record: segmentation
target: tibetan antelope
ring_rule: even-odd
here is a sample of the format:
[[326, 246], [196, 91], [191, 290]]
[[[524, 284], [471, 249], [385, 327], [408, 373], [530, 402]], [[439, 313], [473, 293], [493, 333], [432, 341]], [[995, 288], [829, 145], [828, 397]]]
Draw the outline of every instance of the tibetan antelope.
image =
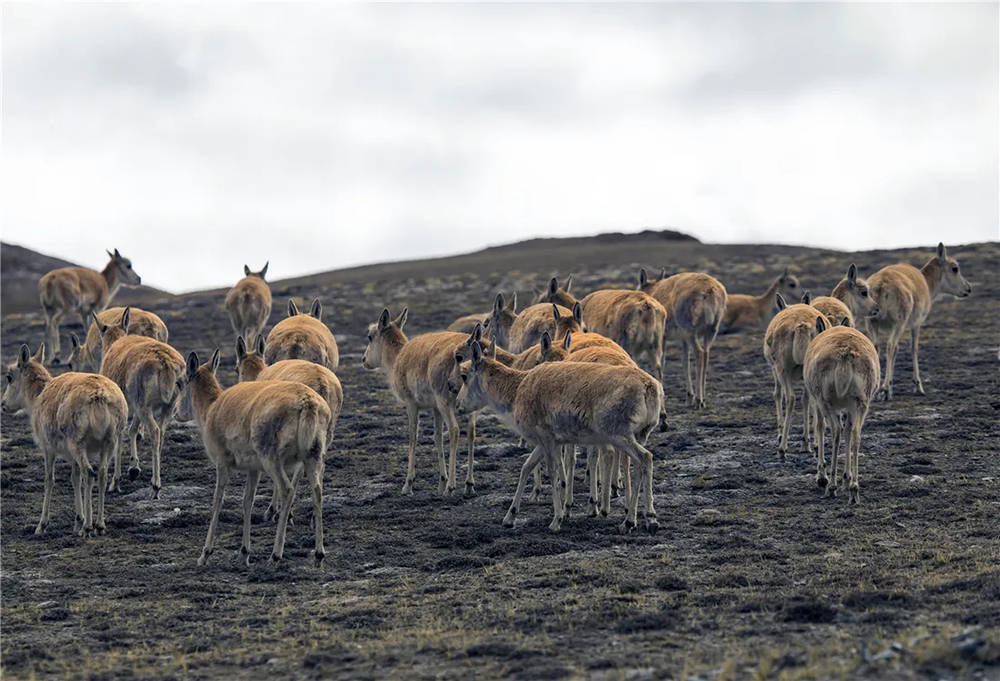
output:
[[726, 309], [721, 326], [721, 332], [732, 332], [764, 326], [772, 319], [776, 312], [776, 298], [779, 293], [791, 300], [797, 299], [801, 292], [801, 287], [797, 278], [786, 269], [783, 274], [774, 280], [765, 292], [759, 296], [731, 293], [727, 295]]
[[[774, 396], [776, 415], [780, 435], [778, 451], [783, 461], [788, 450], [789, 431], [795, 399], [795, 388], [802, 380], [802, 366], [808, 345], [817, 334], [817, 319], [822, 319], [825, 325], [826, 319], [820, 311], [809, 305], [799, 304], [785, 306], [783, 298], [779, 295], [776, 300], [780, 310], [767, 327], [763, 345], [763, 353], [771, 369], [774, 380]], [[809, 426], [811, 413], [808, 392], [803, 391], [804, 435], [807, 451], [812, 451]]]
[[[81, 345], [76, 334], [71, 333], [72, 352], [65, 362], [70, 370], [89, 369], [97, 372], [101, 363], [102, 336], [99, 329], [106, 325], [110, 326], [118, 323], [125, 311], [125, 307], [112, 307], [98, 313], [90, 320], [85, 342]], [[129, 334], [148, 337], [166, 343], [169, 336], [168, 329], [160, 317], [153, 313], [134, 307], [130, 307], [130, 315]]]
[[36, 536], [44, 532], [50, 520], [55, 461], [57, 457], [70, 462], [75, 512], [74, 531], [78, 522], [81, 536], [89, 535], [95, 531], [93, 512], [93, 490], [95, 467], [98, 487], [96, 533], [105, 533], [105, 499], [109, 462], [117, 456], [121, 433], [127, 421], [128, 409], [125, 396], [116, 384], [102, 375], [69, 372], [53, 378], [44, 366], [44, 342], [33, 357], [27, 345], [21, 345], [17, 361], [5, 368], [5, 381], [2, 403], [4, 410], [16, 411], [23, 408], [29, 415], [34, 439], [44, 455], [44, 494], [40, 519], [35, 531]]
[[53, 359], [59, 355], [60, 347], [59, 325], [65, 315], [73, 311], [79, 315], [82, 326], [86, 327], [93, 313], [103, 311], [122, 285], [137, 286], [141, 283], [141, 278], [133, 269], [131, 261], [120, 254], [117, 248], [113, 252], [107, 251], [110, 260], [101, 272], [83, 267], [65, 267], [48, 272], [39, 280], [39, 295], [46, 322], [46, 342], [49, 353]]
[[[817, 484], [825, 489], [826, 496], [835, 497], [838, 485], [837, 463], [843, 432], [840, 414], [845, 414], [848, 432], [845, 471], [851, 504], [859, 504], [859, 488], [858, 465], [861, 431], [880, 379], [879, 361], [875, 346], [865, 335], [847, 325], [846, 316], [842, 325], [826, 329], [825, 318], [816, 318], [816, 335], [806, 350], [803, 367], [804, 382], [812, 403], [817, 410], [815, 429], [817, 444]], [[831, 471], [827, 476], [824, 458], [824, 422], [831, 428], [832, 436]]]
[[[565, 514], [565, 505], [562, 494], [566, 479], [558, 447], [577, 444], [616, 447], [635, 462], [639, 471], [639, 488], [645, 498], [644, 514], [646, 529], [654, 532], [658, 526], [652, 499], [652, 454], [641, 444], [661, 419], [663, 391], [659, 382], [640, 369], [571, 362], [546, 363], [526, 372], [510, 368], [493, 358], [485, 356], [478, 342], [472, 345], [471, 358], [462, 364], [461, 373], [463, 384], [459, 394], [459, 403], [465, 411], [491, 407], [505, 423], [536, 446], [522, 467], [514, 499], [503, 523], [507, 528], [513, 526], [528, 477], [543, 458], [547, 461], [554, 481], [562, 481], [553, 485], [553, 519], [548, 529], [558, 532]], [[627, 516], [620, 528], [626, 532], [636, 528], [639, 493], [630, 496]]]
[[[376, 323], [369, 326], [368, 343], [363, 356], [363, 365], [369, 369], [385, 368], [391, 392], [406, 409], [409, 435], [407, 472], [402, 494], [411, 494], [415, 473], [415, 452], [419, 411], [432, 410], [434, 420], [434, 437], [437, 450], [440, 475], [439, 492], [446, 495], [457, 488], [457, 453], [460, 437], [460, 428], [455, 412], [456, 395], [448, 386], [453, 372], [455, 352], [459, 347], [482, 338], [482, 327], [478, 326], [471, 335], [448, 332], [427, 333], [410, 339], [402, 331], [407, 319], [407, 308], [395, 320], [391, 320], [387, 309], [383, 310]], [[468, 430], [468, 469], [465, 484], [465, 495], [475, 493], [474, 464], [475, 414], [470, 412]], [[445, 461], [443, 443], [443, 425], [447, 425], [449, 436], [449, 460]]]
[[[299, 472], [303, 471], [312, 492], [315, 539], [314, 558], [316, 566], [320, 566], [324, 558], [322, 497], [323, 489], [324, 455], [331, 414], [326, 402], [312, 389], [297, 382], [281, 381], [256, 381], [240, 383], [224, 391], [215, 375], [220, 360], [217, 349], [208, 363], [200, 364], [196, 353], [190, 353], [186, 362], [186, 387], [184, 399], [184, 416], [193, 415], [199, 426], [208, 458], [216, 467], [216, 482], [207, 537], [197, 565], [204, 565], [214, 549], [219, 517], [227, 484], [233, 470], [243, 470], [247, 475], [243, 501], [243, 537], [240, 553], [248, 566], [250, 562], [250, 523], [254, 497], [262, 472], [272, 478], [277, 493], [279, 512], [275, 538], [270, 560], [274, 562], [282, 558], [288, 519], [293, 504]], [[289, 470], [294, 471], [292, 481], [287, 474]]]
[[[557, 324], [558, 319], [574, 319], [572, 309], [547, 303], [538, 303], [522, 310], [512, 322], [506, 333], [506, 345], [503, 331], [500, 325], [491, 321], [491, 336], [497, 340], [498, 345], [514, 353], [519, 353], [539, 343], [543, 333], [548, 332], [551, 339], [558, 337]], [[559, 314], [554, 317], [553, 312], [554, 308]], [[578, 317], [577, 324], [581, 323]]]
[[[175, 413], [184, 384], [184, 358], [168, 344], [143, 336], [129, 335], [130, 323], [130, 308], [125, 308], [119, 323], [114, 325], [102, 324], [99, 329], [102, 337], [102, 360], [100, 373], [115, 382], [126, 397], [131, 418], [128, 430], [131, 452], [129, 477], [134, 480], [140, 473], [137, 441], [140, 427], [145, 425], [145, 434], [152, 442], [152, 497], [157, 499], [161, 486], [161, 455], [166, 437], [166, 430]], [[114, 474], [109, 484], [109, 490], [119, 488], [121, 452], [115, 456]]]
[[302, 359], [322, 365], [333, 371], [339, 367], [339, 349], [333, 333], [321, 320], [322, 314], [322, 307], [318, 298], [313, 300], [309, 314], [300, 314], [294, 300], [289, 299], [287, 317], [272, 328], [266, 339], [266, 363], [273, 364], [284, 359]]
[[228, 313], [234, 333], [247, 339], [252, 339], [262, 334], [271, 312], [272, 301], [270, 289], [265, 279], [269, 264], [269, 260], [259, 272], [253, 272], [244, 264], [244, 278], [235, 284], [226, 296], [224, 305]]
[[[845, 277], [834, 288], [829, 296], [823, 296], [814, 299], [811, 304], [825, 314], [832, 325], [838, 324], [846, 316], [853, 327], [868, 325], [866, 320], [879, 314], [879, 307], [871, 293], [867, 281], [859, 276], [857, 266], [852, 263], [849, 267]], [[845, 307], [849, 314], [843, 315]]]
[[898, 264], [885, 267], [868, 278], [868, 286], [878, 305], [878, 314], [868, 320], [875, 346], [884, 338], [886, 344], [885, 369], [879, 394], [889, 401], [893, 396], [894, 364], [898, 345], [905, 330], [910, 330], [914, 391], [925, 395], [920, 375], [918, 357], [920, 330], [930, 311], [933, 302], [938, 296], [947, 295], [963, 298], [970, 296], [973, 288], [960, 272], [959, 262], [949, 256], [943, 243], [938, 243], [937, 252], [919, 269], [908, 264]]
[[[716, 338], [727, 307], [727, 293], [725, 287], [715, 278], [703, 273], [681, 273], [654, 281], [649, 280], [645, 269], [640, 269], [638, 287], [662, 304], [666, 311], [665, 335], [676, 335], [680, 337], [682, 352], [682, 364], [686, 375], [688, 400], [690, 404], [700, 408], [705, 407], [705, 391], [711, 346]], [[692, 380], [691, 362], [696, 362], [694, 384]]]

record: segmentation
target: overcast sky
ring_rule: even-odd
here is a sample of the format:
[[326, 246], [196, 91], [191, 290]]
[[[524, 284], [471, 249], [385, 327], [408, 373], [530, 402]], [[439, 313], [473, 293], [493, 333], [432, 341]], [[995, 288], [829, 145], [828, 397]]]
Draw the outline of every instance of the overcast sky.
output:
[[227, 284], [270, 258], [270, 279], [370, 262], [455, 253], [538, 235], [569, 235], [670, 226], [714, 242], [780, 242], [850, 249], [998, 239], [998, 5], [524, 5], [120, 4], [2, 4], [2, 238], [94, 267], [103, 265], [105, 248], [121, 248], [147, 282], [176, 292]]

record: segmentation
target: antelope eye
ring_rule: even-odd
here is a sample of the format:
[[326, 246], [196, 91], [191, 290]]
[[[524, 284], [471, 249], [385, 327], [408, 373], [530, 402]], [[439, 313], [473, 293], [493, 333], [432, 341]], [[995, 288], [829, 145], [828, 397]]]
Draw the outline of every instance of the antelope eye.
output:
[[952, 271], [955, 273], [958, 273], [959, 271], [959, 267], [956, 265], [952, 267]]
[[794, 282], [790, 282], [789, 285], [790, 288], [796, 288], [797, 284]]
[[866, 290], [862, 290], [861, 289], [860, 294], [863, 297], [867, 297], [868, 295], [868, 291]]
[[373, 334], [369, 333], [367, 336], [367, 337], [370, 343], [373, 339]]
[[461, 375], [461, 379], [463, 383], [466, 383], [468, 377], [466, 373], [462, 373]]
[[14, 379], [13, 373], [11, 372], [7, 372], [5, 376], [8, 383], [13, 383]]

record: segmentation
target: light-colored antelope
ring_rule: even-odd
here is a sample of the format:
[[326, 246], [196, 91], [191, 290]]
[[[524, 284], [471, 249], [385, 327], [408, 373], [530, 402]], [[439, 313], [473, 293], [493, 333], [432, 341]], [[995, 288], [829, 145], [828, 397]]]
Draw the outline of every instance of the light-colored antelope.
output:
[[[449, 385], [454, 366], [454, 352], [463, 345], [482, 338], [482, 326], [477, 327], [471, 335], [448, 332], [434, 332], [408, 339], [402, 330], [407, 320], [407, 308], [395, 320], [391, 320], [387, 309], [383, 310], [377, 322], [369, 326], [368, 343], [363, 356], [363, 365], [369, 369], [385, 368], [391, 392], [406, 409], [408, 421], [409, 439], [407, 472], [402, 494], [411, 494], [415, 473], [415, 452], [419, 411], [431, 409], [434, 419], [434, 437], [439, 459], [439, 492], [446, 495], [457, 488], [457, 452], [460, 435], [459, 423], [455, 413], [455, 394]], [[464, 492], [468, 495], [475, 493], [474, 465], [475, 414], [470, 412], [468, 430], [468, 469]], [[448, 425], [450, 458], [445, 462], [443, 443], [443, 425]]]
[[269, 365], [285, 359], [302, 359], [322, 365], [333, 371], [339, 367], [339, 349], [333, 333], [321, 320], [322, 314], [322, 307], [319, 299], [314, 299], [309, 314], [300, 314], [294, 300], [289, 299], [288, 316], [273, 327], [266, 339], [266, 360]]
[[244, 264], [244, 278], [237, 282], [227, 294], [224, 305], [229, 315], [234, 334], [251, 340], [262, 333], [271, 313], [272, 299], [270, 289], [265, 279], [269, 264], [269, 260], [259, 272], [253, 272]]
[[[706, 407], [705, 393], [711, 346], [717, 335], [727, 307], [727, 293], [725, 287], [716, 279], [705, 273], [685, 273], [677, 274], [654, 281], [649, 280], [645, 269], [640, 269], [638, 287], [662, 304], [666, 311], [665, 336], [672, 335], [681, 338], [682, 364], [687, 379], [687, 393], [689, 403], [699, 408]], [[691, 362], [695, 362], [695, 379], [692, 383]]]
[[483, 327], [487, 327], [491, 314], [475, 314], [465, 315], [457, 319], [448, 326], [446, 330], [450, 332], [464, 333], [468, 334], [472, 332], [477, 324]]
[[776, 313], [776, 296], [780, 293], [789, 300], [798, 299], [801, 293], [801, 287], [797, 278], [786, 269], [783, 274], [774, 280], [765, 292], [759, 296], [728, 293], [726, 307], [720, 330], [725, 333], [757, 328], [767, 324]]
[[[198, 564], [203, 566], [214, 549], [219, 516], [230, 475], [235, 470], [246, 471], [247, 477], [243, 500], [243, 538], [240, 551], [246, 563], [250, 563], [250, 520], [255, 493], [262, 473], [267, 473], [272, 479], [277, 492], [279, 512], [275, 538], [270, 561], [282, 559], [288, 518], [293, 505], [298, 475], [303, 471], [312, 492], [315, 536], [314, 560], [318, 568], [325, 555], [323, 540], [323, 479], [326, 438], [332, 416], [326, 402], [312, 389], [300, 383], [287, 381], [256, 381], [240, 383], [224, 391], [215, 376], [220, 361], [217, 349], [208, 363], [201, 365], [195, 352], [189, 354], [186, 364], [185, 412], [191, 411], [199, 426], [208, 458], [216, 467], [216, 483], [208, 532]], [[291, 481], [287, 471], [294, 471]]]
[[4, 409], [14, 411], [24, 409], [29, 415], [35, 441], [44, 454], [44, 494], [41, 515], [34, 534], [43, 534], [50, 520], [55, 461], [57, 457], [70, 463], [76, 517], [74, 527], [83, 537], [94, 532], [93, 491], [95, 468], [98, 488], [96, 533], [105, 533], [105, 493], [110, 459], [117, 457], [121, 433], [129, 416], [125, 397], [115, 383], [100, 375], [69, 372], [53, 378], [44, 367], [44, 342], [33, 357], [27, 345], [21, 345], [17, 361], [6, 369], [2, 404]]
[[[119, 323], [112, 325], [102, 324], [100, 328], [102, 339], [102, 361], [100, 373], [115, 382], [126, 397], [131, 417], [128, 431], [131, 454], [128, 476], [134, 480], [140, 473], [137, 440], [140, 426], [145, 426], [145, 434], [152, 442], [152, 497], [157, 499], [161, 486], [161, 456], [168, 426], [175, 413], [184, 385], [184, 358], [168, 344], [144, 336], [128, 335], [130, 327], [130, 308], [125, 308]], [[109, 483], [109, 490], [119, 488], [121, 452], [115, 458], [114, 474]]]
[[[102, 343], [100, 327], [114, 325], [120, 321], [125, 310], [125, 307], [112, 307], [96, 314], [90, 320], [85, 342], [81, 345], [76, 334], [71, 333], [72, 353], [65, 361], [70, 370], [89, 369], [96, 371], [100, 368]], [[169, 337], [168, 329], [162, 319], [155, 314], [135, 307], [130, 307], [130, 315], [129, 334], [148, 337], [166, 343]]]
[[[562, 494], [566, 479], [558, 446], [578, 444], [615, 447], [631, 458], [639, 467], [639, 488], [645, 495], [644, 514], [646, 529], [654, 532], [658, 526], [652, 500], [652, 454], [641, 444], [661, 418], [663, 391], [659, 382], [640, 369], [573, 362], [549, 362], [526, 372], [510, 368], [493, 358], [484, 356], [480, 344], [473, 343], [471, 359], [463, 363], [461, 372], [463, 383], [458, 400], [465, 411], [491, 407], [505, 423], [536, 446], [522, 467], [514, 500], [503, 522], [506, 527], [512, 527], [529, 476], [543, 458], [547, 461], [554, 481], [561, 480], [561, 484], [553, 484], [553, 519], [549, 529], [557, 532], [566, 513]], [[639, 493], [630, 496], [627, 517], [620, 528], [626, 532], [636, 528]]]
[[[817, 484], [825, 487], [826, 497], [835, 496], [838, 486], [837, 463], [843, 432], [841, 414], [846, 415], [848, 434], [844, 476], [848, 480], [850, 504], [859, 504], [859, 486], [858, 465], [861, 431], [880, 379], [879, 361], [875, 346], [865, 335], [847, 325], [844, 317], [845, 324], [826, 329], [825, 319], [817, 319], [816, 326], [817, 335], [807, 348], [803, 368], [804, 382], [812, 403], [818, 411], [815, 427], [817, 443]], [[827, 476], [824, 458], [824, 422], [830, 427], [832, 435], [831, 470]]]
[[924, 394], [918, 359], [920, 330], [930, 311], [933, 301], [940, 296], [947, 295], [963, 298], [971, 295], [972, 285], [961, 275], [959, 263], [949, 256], [943, 243], [939, 243], [936, 255], [931, 257], [920, 270], [907, 264], [890, 265], [868, 277], [868, 286], [879, 307], [878, 315], [868, 318], [873, 340], [876, 346], [884, 339], [886, 344], [884, 377], [878, 393], [887, 400], [893, 397], [894, 363], [899, 342], [906, 330], [910, 330], [914, 389], [915, 393]]
[[133, 269], [131, 261], [120, 254], [117, 248], [113, 252], [107, 251], [110, 260], [101, 272], [82, 267], [65, 267], [48, 272], [39, 280], [39, 295], [46, 321], [46, 342], [52, 359], [58, 357], [60, 349], [59, 325], [66, 314], [74, 312], [79, 315], [82, 326], [86, 327], [93, 313], [103, 311], [122, 285], [136, 286], [141, 283], [141, 278]]
[[[825, 325], [827, 320], [820, 311], [810, 305], [796, 304], [785, 306], [783, 298], [779, 295], [776, 302], [780, 310], [767, 327], [763, 345], [763, 353], [771, 369], [774, 380], [774, 395], [776, 415], [780, 436], [778, 451], [783, 461], [787, 453], [790, 425], [795, 399], [795, 387], [802, 382], [802, 368], [807, 348], [817, 333], [817, 319], [821, 319]], [[812, 451], [809, 426], [811, 413], [808, 392], [803, 391], [804, 435], [807, 451]]]
[[[488, 323], [484, 324], [484, 333], [494, 340], [497, 345], [505, 349], [510, 347], [511, 331], [516, 321], [521, 316], [516, 312], [517, 295], [515, 291], [509, 300], [505, 300], [503, 293], [498, 293], [495, 299], [493, 308], [490, 313]], [[526, 339], [520, 338], [519, 344]]]
[[849, 267], [845, 277], [833, 289], [830, 296], [823, 296], [814, 299], [811, 304], [825, 314], [832, 325], [839, 324], [844, 317], [844, 308], [848, 310], [847, 316], [851, 323], [851, 327], [866, 326], [869, 318], [878, 315], [879, 307], [870, 291], [867, 281], [859, 276], [856, 265], [852, 263]]
[[[498, 345], [514, 353], [519, 353], [539, 343], [543, 333], [548, 332], [551, 338], [555, 339], [558, 335], [556, 326], [558, 319], [573, 319], [572, 309], [547, 303], [538, 303], [522, 310], [515, 318], [506, 332], [506, 339], [500, 325], [491, 321], [491, 334], [496, 340]], [[558, 315], [554, 317], [553, 308], [557, 311]], [[581, 323], [581, 317], [576, 324]]]

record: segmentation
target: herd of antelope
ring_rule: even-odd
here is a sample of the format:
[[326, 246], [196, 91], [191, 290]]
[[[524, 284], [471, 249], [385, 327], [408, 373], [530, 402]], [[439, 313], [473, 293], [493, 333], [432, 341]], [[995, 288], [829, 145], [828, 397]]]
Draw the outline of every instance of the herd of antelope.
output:
[[[572, 503], [577, 446], [585, 448], [590, 515], [608, 515], [612, 496], [622, 491], [626, 510], [622, 532], [636, 529], [640, 505], [645, 530], [658, 528], [653, 501], [653, 454], [644, 446], [653, 428], [666, 429], [662, 358], [665, 343], [679, 339], [689, 405], [704, 408], [710, 349], [719, 332], [764, 328], [763, 353], [772, 372], [780, 457], [785, 458], [797, 385], [803, 385], [804, 445], [817, 453], [816, 480], [830, 497], [838, 491], [837, 458], [846, 431], [845, 479], [852, 505], [859, 502], [858, 460], [862, 427], [873, 398], [892, 399], [895, 354], [904, 331], [910, 330], [915, 391], [923, 393], [918, 361], [919, 333], [936, 296], [970, 296], [971, 287], [941, 243], [921, 269], [905, 264], [889, 265], [863, 280], [853, 263], [828, 296], [812, 298], [786, 269], [761, 296], [729, 294], [721, 282], [705, 273], [681, 273], [652, 280], [641, 269], [636, 290], [604, 289], [576, 300], [569, 279], [561, 287], [554, 278], [534, 303], [518, 312], [516, 295], [498, 294], [490, 312], [463, 316], [444, 331], [406, 337], [407, 308], [393, 318], [386, 308], [369, 328], [362, 362], [367, 369], [383, 369], [393, 396], [406, 408], [409, 439], [404, 494], [413, 493], [419, 412], [432, 412], [442, 495], [456, 491], [460, 417], [467, 418], [468, 460], [464, 493], [475, 493], [474, 456], [476, 413], [488, 409], [533, 448], [522, 467], [514, 497], [502, 524], [512, 527], [530, 476], [534, 473], [533, 495], [539, 495], [542, 463], [550, 473], [553, 514], [550, 530], [558, 530]], [[304, 314], [289, 300], [288, 316], [264, 334], [273, 304], [264, 269], [245, 273], [224, 301], [235, 336], [238, 384], [225, 389], [218, 381], [219, 349], [203, 364], [194, 351], [185, 358], [168, 343], [168, 328], [156, 314], [136, 308], [106, 308], [120, 286], [141, 283], [129, 260], [115, 250], [101, 273], [81, 267], [58, 268], [40, 279], [39, 292], [46, 323], [45, 340], [33, 354], [26, 344], [5, 371], [3, 409], [27, 411], [36, 442], [44, 454], [44, 497], [36, 534], [43, 534], [49, 521], [56, 457], [70, 463], [76, 517], [74, 529], [84, 536], [105, 532], [105, 494], [120, 489], [122, 436], [129, 436], [129, 478], [140, 475], [138, 442], [151, 443], [152, 497], [161, 490], [161, 463], [169, 422], [195, 420], [217, 475], [207, 536], [199, 565], [212, 553], [226, 484], [234, 471], [246, 472], [241, 554], [249, 565], [251, 509], [262, 472], [275, 483], [266, 517], [278, 519], [271, 560], [282, 558], [286, 527], [302, 475], [312, 491], [316, 565], [323, 561], [323, 461], [343, 404], [337, 340], [323, 321], [319, 299]], [[73, 312], [89, 330], [83, 343], [73, 334], [71, 355], [60, 361], [59, 321]], [[46, 366], [46, 357], [70, 370], [53, 378]], [[829, 429], [832, 443], [830, 468], [825, 465], [824, 437]], [[885, 340], [884, 376], [875, 346]], [[93, 509], [94, 482], [98, 493], [96, 522]], [[449, 458], [445, 458], [444, 431], [448, 430]]]

